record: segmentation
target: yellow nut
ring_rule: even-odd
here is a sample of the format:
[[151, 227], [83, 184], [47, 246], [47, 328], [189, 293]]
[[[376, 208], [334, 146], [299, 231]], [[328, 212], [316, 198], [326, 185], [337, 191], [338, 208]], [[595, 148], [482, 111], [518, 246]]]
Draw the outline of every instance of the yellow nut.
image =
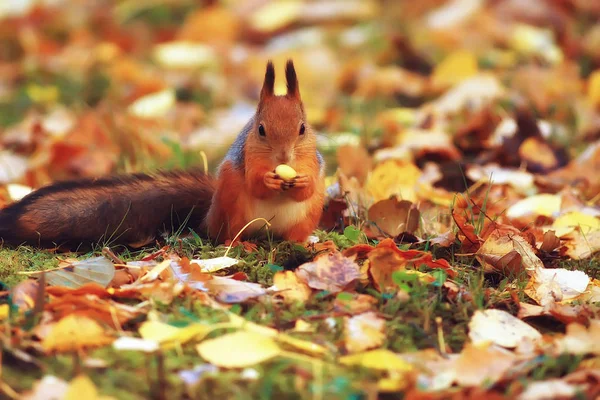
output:
[[291, 167], [285, 164], [281, 164], [276, 167], [275, 172], [278, 176], [287, 181], [291, 180], [297, 176], [297, 172]]

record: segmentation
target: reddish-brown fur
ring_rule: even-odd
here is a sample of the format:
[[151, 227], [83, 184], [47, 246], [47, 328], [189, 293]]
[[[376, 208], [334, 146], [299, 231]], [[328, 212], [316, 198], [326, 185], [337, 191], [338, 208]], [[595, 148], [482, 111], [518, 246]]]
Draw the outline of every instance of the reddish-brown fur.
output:
[[[300, 241], [305, 240], [316, 227], [321, 216], [324, 197], [323, 169], [317, 153], [316, 136], [306, 121], [306, 117], [300, 95], [293, 65], [289, 62], [285, 69], [289, 92], [283, 96], [276, 96], [273, 91], [274, 79], [274, 71], [268, 67], [256, 114], [251, 124], [246, 127], [243, 162], [237, 163], [230, 159], [225, 161], [221, 166], [218, 177], [219, 183], [208, 216], [208, 226], [211, 236], [231, 239], [254, 217], [270, 218], [268, 212], [253, 212], [261, 201], [278, 200], [285, 201], [290, 199], [296, 202], [307, 202], [307, 216], [296, 223], [291, 223], [276, 234], [286, 239]], [[284, 181], [274, 175], [275, 167], [283, 162], [296, 170], [298, 177], [289, 189], [281, 187]], [[264, 126], [265, 136], [259, 134], [259, 125]], [[304, 125], [304, 134], [300, 135], [301, 125]], [[287, 212], [283, 209], [275, 212], [281, 214]], [[287, 220], [286, 216], [279, 215], [280, 219]], [[291, 206], [288, 212], [295, 212]], [[254, 224], [264, 225], [263, 221]]]
[[[285, 96], [276, 96], [273, 91], [275, 77], [272, 63], [268, 64], [256, 114], [239, 135], [221, 166], [216, 180], [199, 171], [161, 173], [150, 176], [143, 174], [61, 183], [40, 189], [0, 211], [0, 238], [6, 243], [18, 245], [23, 243], [39, 246], [62, 246], [74, 247], [92, 244], [119, 243], [137, 247], [151, 242], [162, 232], [191, 228], [202, 234], [206, 228], [210, 236], [220, 242], [233, 238], [252, 219], [261, 217], [272, 221], [271, 229], [277, 236], [294, 241], [304, 241], [317, 226], [322, 210], [324, 198], [323, 164], [316, 147], [316, 136], [306, 121], [293, 64], [289, 61], [286, 67], [288, 90]], [[283, 162], [297, 170], [298, 175], [292, 182], [286, 182], [274, 174], [275, 167]], [[265, 222], [257, 222], [247, 231], [253, 235]], [[260, 136], [259, 126], [263, 127], [266, 135]]]

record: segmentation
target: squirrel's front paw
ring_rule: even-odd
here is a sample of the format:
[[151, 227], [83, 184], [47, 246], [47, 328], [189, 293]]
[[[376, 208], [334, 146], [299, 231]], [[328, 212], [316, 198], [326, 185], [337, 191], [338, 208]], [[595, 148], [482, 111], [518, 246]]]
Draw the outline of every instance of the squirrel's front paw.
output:
[[276, 174], [273, 172], [267, 172], [264, 176], [264, 182], [266, 187], [272, 190], [277, 191], [284, 191], [290, 189], [295, 184], [292, 182], [287, 182], [282, 179]]

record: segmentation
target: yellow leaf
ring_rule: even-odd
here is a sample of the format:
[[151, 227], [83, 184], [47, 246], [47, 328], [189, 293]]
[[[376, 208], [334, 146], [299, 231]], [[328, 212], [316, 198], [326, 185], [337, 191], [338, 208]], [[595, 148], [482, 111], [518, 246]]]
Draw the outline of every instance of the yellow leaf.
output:
[[405, 162], [390, 160], [378, 164], [370, 175], [366, 185], [368, 191], [373, 198], [374, 202], [387, 199], [396, 194], [400, 199], [407, 200], [412, 202], [416, 201], [415, 186], [421, 174], [420, 169], [410, 162]]
[[284, 27], [296, 20], [300, 15], [303, 5], [302, 1], [297, 1], [287, 1], [269, 2], [260, 8], [250, 16], [250, 23], [253, 28], [259, 31], [267, 33], [275, 31]]
[[249, 367], [268, 360], [280, 354], [281, 350], [273, 339], [255, 332], [243, 331], [227, 334], [214, 339], [206, 340], [198, 345], [196, 348], [201, 357], [212, 364], [217, 366], [229, 368], [240, 368]]
[[4, 320], [4, 319], [8, 318], [10, 311], [10, 306], [7, 304], [3, 304], [1, 305], [0, 306], [0, 321]]
[[97, 389], [93, 382], [90, 379], [90, 378], [84, 375], [79, 375], [70, 382], [67, 392], [63, 400], [74, 400], [87, 399], [94, 400], [98, 398], [98, 394]]
[[229, 314], [230, 323], [235, 327], [243, 329], [247, 331], [269, 337], [275, 337], [279, 332], [275, 329], [257, 324], [247, 320], [246, 319], [235, 314]]
[[600, 69], [596, 69], [589, 77], [588, 82], [588, 90], [587, 94], [588, 100], [593, 106], [598, 107], [600, 106]]
[[32, 84], [26, 87], [26, 92], [29, 97], [33, 102], [42, 104], [47, 103], [54, 103], [59, 99], [60, 93], [56, 86], [41, 86]]
[[43, 340], [42, 345], [46, 352], [57, 351], [72, 351], [87, 347], [101, 346], [112, 342], [115, 338], [108, 336], [98, 322], [90, 318], [80, 315], [72, 314], [63, 318], [53, 326], [50, 332]]
[[381, 370], [409, 371], [412, 370], [412, 366], [404, 360], [398, 355], [386, 349], [379, 349], [370, 351], [346, 356], [339, 358], [339, 363], [346, 365], [355, 365], [367, 368]]
[[591, 232], [600, 230], [600, 218], [577, 211], [573, 211], [560, 216], [553, 223], [552, 227], [556, 229], [556, 236], [561, 237], [572, 232], [578, 226], [581, 233], [586, 234]]
[[432, 75], [433, 85], [440, 88], [451, 86], [461, 82], [465, 79], [473, 76], [478, 73], [478, 65], [476, 56], [471, 52], [464, 50], [460, 50], [448, 55], [441, 63], [437, 65]]
[[523, 54], [530, 55], [540, 55], [550, 62], [555, 63], [562, 61], [563, 55], [561, 50], [554, 41], [553, 34], [550, 29], [541, 29], [530, 25], [522, 24], [517, 24], [513, 30], [510, 39], [510, 45], [517, 51]]
[[346, 347], [349, 352], [357, 352], [366, 350], [372, 348], [381, 346], [385, 339], [384, 328], [385, 330], [385, 320], [378, 317], [375, 312], [368, 312], [349, 318], [345, 318], [345, 343]]
[[528, 197], [519, 201], [508, 208], [506, 215], [510, 218], [518, 218], [533, 215], [552, 216], [560, 211], [561, 202], [561, 198], [559, 195], [547, 194], [541, 194]]
[[139, 332], [143, 339], [150, 340], [160, 343], [164, 347], [178, 344], [182, 344], [194, 338], [203, 337], [207, 335], [212, 329], [210, 326], [196, 323], [183, 328], [179, 328], [157, 321], [146, 321], [140, 327]]
[[302, 351], [309, 353], [313, 355], [322, 355], [328, 352], [326, 348], [318, 344], [308, 341], [300, 339], [284, 334], [279, 334], [276, 338], [278, 342], [288, 345]]
[[304, 302], [308, 300], [312, 290], [303, 282], [299, 280], [297, 275], [292, 271], [280, 271], [275, 274], [273, 278], [273, 286], [269, 289], [279, 291], [274, 295], [278, 298], [282, 298], [285, 303]]
[[176, 102], [175, 91], [172, 89], [166, 89], [159, 92], [149, 94], [138, 99], [130, 105], [128, 111], [133, 115], [142, 118], [155, 118], [164, 116], [167, 112], [173, 108]]
[[153, 54], [154, 59], [161, 65], [168, 68], [179, 68], [186, 69], [199, 68], [211, 65], [216, 62], [216, 55], [211, 46], [198, 43], [183, 41], [176, 41], [157, 45], [154, 49]]

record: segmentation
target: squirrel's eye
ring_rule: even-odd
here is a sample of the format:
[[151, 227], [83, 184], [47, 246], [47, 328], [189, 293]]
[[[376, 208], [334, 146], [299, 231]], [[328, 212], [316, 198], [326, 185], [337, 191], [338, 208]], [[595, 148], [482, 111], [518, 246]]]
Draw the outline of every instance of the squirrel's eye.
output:
[[303, 122], [300, 127], [299, 135], [300, 133], [300, 135], [304, 135], [305, 131], [305, 125]]
[[263, 137], [267, 135], [266, 134], [264, 126], [261, 123], [258, 128], [259, 135]]

